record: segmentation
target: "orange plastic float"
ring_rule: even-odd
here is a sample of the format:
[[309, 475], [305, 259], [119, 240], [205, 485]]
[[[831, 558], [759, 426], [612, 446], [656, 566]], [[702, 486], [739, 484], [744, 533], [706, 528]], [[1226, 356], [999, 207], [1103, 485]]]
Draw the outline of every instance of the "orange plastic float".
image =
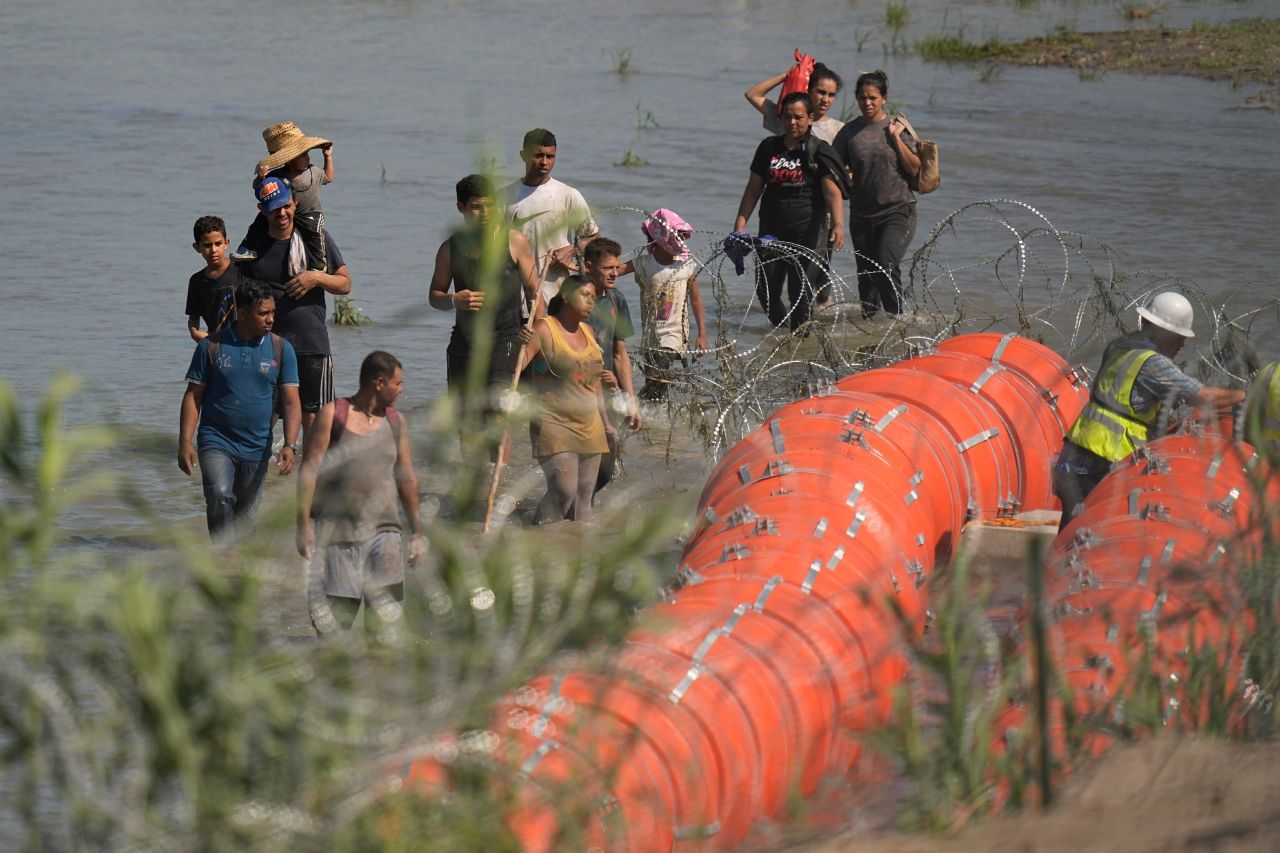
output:
[[836, 383], [840, 389], [875, 393], [912, 404], [929, 413], [947, 428], [963, 458], [969, 477], [969, 498], [981, 518], [990, 518], [1013, 514], [1020, 510], [1021, 500], [1016, 452], [1007, 428], [999, 414], [987, 401], [944, 379], [924, 372], [892, 367], [855, 374]]
[[966, 353], [990, 362], [994, 365], [1006, 368], [1027, 379], [1057, 417], [1064, 435], [1071, 427], [1089, 399], [1087, 376], [1083, 370], [1073, 370], [1064, 359], [1052, 350], [1030, 339], [1013, 334], [975, 333], [948, 338], [938, 343], [935, 348], [938, 352]]
[[[791, 791], [811, 792], [823, 773], [848, 767], [860, 750], [852, 736], [887, 724], [894, 690], [907, 669], [901, 634], [924, 630], [929, 576], [948, 559], [965, 520], [1049, 506], [1047, 468], [1088, 393], [1062, 360], [1035, 342], [1011, 336], [976, 335], [946, 341], [932, 354], [845, 378], [828, 389], [783, 407], [724, 455], [702, 492], [695, 526], [684, 549], [675, 590], [634, 631], [609, 671], [570, 672], [538, 679], [497, 708], [495, 729], [503, 743], [499, 753], [525, 784], [509, 822], [529, 850], [551, 849], [563, 820], [581, 820], [588, 843], [609, 851], [739, 847], [757, 818], [780, 813]], [[1163, 599], [1121, 568], [1141, 556], [1129, 546], [1113, 561], [1094, 553], [1082, 536], [1077, 548], [1056, 552], [1055, 599], [1061, 626], [1082, 626], [1054, 637], [1055, 645], [1096, 678], [1111, 628], [1071, 617], [1069, 607], [1188, 607], [1195, 589], [1170, 586]], [[1134, 479], [1139, 504], [1188, 477], [1179, 460], [1177, 477]], [[556, 793], [578, 781], [577, 811], [557, 811]], [[1108, 575], [1094, 584], [1083, 560]], [[1107, 529], [1134, 539], [1134, 523]], [[1161, 564], [1148, 577], [1170, 578]]]

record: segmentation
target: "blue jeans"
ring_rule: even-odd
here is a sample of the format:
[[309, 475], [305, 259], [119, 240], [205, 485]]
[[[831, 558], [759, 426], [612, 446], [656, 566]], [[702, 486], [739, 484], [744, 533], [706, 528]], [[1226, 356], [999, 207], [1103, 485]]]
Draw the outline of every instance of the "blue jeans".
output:
[[270, 461], [269, 452], [257, 459], [242, 459], [217, 448], [207, 447], [197, 449], [205, 499], [208, 529], [211, 535], [228, 527], [233, 521], [251, 528], [260, 496], [262, 484]]

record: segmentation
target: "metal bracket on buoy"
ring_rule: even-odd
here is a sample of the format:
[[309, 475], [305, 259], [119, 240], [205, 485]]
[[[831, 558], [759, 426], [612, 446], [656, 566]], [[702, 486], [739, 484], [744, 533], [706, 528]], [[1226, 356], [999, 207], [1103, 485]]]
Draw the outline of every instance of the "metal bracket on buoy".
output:
[[813, 538], [818, 539], [822, 538], [827, 530], [829, 525], [829, 521], [826, 517], [822, 517], [815, 526]]
[[1145, 555], [1139, 565], [1137, 581], [1138, 585], [1145, 585], [1148, 583], [1151, 566], [1151, 559], [1150, 555]]
[[750, 551], [747, 547], [737, 544], [731, 544], [724, 547], [719, 562], [723, 563], [733, 559], [741, 559], [750, 556]]
[[518, 772], [521, 777], [527, 779], [536, 767], [545, 756], [554, 750], [558, 749], [561, 745], [558, 741], [550, 740], [546, 740], [541, 743], [534, 752], [524, 763]]
[[1209, 503], [1207, 508], [1217, 512], [1226, 519], [1230, 519], [1233, 513], [1234, 507], [1236, 502], [1240, 496], [1240, 492], [1239, 488], [1232, 488], [1230, 492], [1221, 500]]
[[763, 614], [765, 605], [776, 587], [783, 582], [783, 577], [775, 575], [766, 582], [751, 609], [756, 611]]
[[1058, 410], [1060, 396], [1049, 389], [1045, 388], [1039, 391], [1040, 396], [1051, 410]]
[[851, 538], [855, 537], [858, 531], [866, 519], [866, 514], [863, 512], [857, 512], [854, 517], [849, 527], [846, 532], [846, 535]]
[[729, 513], [726, 517], [726, 527], [731, 528], [739, 526], [747, 522], [754, 522], [759, 516], [748, 506], [744, 506]]
[[690, 586], [695, 586], [703, 582], [707, 579], [687, 564], [682, 564], [676, 571], [675, 582], [679, 585], [675, 588], [682, 588]]
[[864, 450], [870, 450], [869, 446], [865, 439], [863, 431], [854, 429], [848, 429], [843, 432], [841, 436], [841, 441], [848, 444], [856, 444]]
[[982, 388], [991, 378], [1003, 369], [994, 363], [989, 367], [973, 382], [969, 388], [970, 392], [976, 395], [980, 395]]
[[999, 436], [1001, 431], [998, 428], [992, 427], [977, 434], [957, 444], [957, 449], [962, 453], [984, 442]]
[[1014, 339], [1018, 337], [1016, 333], [1010, 332], [1003, 336], [991, 355], [990, 360], [993, 364], [999, 364], [1006, 348]]
[[997, 501], [997, 517], [1004, 516], [1011, 516], [1016, 515], [1021, 505], [1021, 501], [1011, 493], [1005, 497]]
[[846, 501], [847, 506], [852, 507], [856, 504], [864, 489], [864, 483], [861, 481], [857, 481], [850, 495]]
[[770, 430], [772, 437], [774, 453], [785, 453], [785, 443], [781, 427], [781, 422], [775, 420], [770, 423]]
[[1206, 479], [1211, 480], [1215, 478], [1224, 459], [1223, 454], [1219, 453], [1214, 455], [1206, 471]]
[[926, 581], [926, 575], [924, 567], [920, 561], [912, 560], [906, 561], [906, 570], [908, 574], [913, 576], [916, 589], [920, 588]]
[[850, 424], [859, 424], [868, 425], [872, 423], [870, 414], [867, 410], [860, 408], [855, 408], [845, 419], [845, 423]]
[[835, 570], [839, 564], [843, 559], [845, 555], [845, 550], [843, 546], [838, 546], [833, 552], [827, 563], [826, 568], [829, 570]]
[[822, 570], [821, 561], [816, 559], [811, 562], [809, 570], [801, 586], [801, 591], [807, 595], [810, 594], [814, 582]]
[[1143, 520], [1169, 520], [1170, 516], [1169, 510], [1167, 506], [1161, 503], [1156, 502], [1145, 505], [1136, 513], [1139, 518]]
[[881, 417], [879, 421], [874, 425], [873, 430], [879, 433], [883, 432], [890, 423], [898, 417], [908, 411], [908, 407], [904, 404], [894, 408]]

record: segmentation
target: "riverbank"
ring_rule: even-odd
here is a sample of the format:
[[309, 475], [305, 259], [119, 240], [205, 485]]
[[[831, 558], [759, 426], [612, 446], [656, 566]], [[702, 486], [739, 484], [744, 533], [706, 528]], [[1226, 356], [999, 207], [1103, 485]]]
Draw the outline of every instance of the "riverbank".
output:
[[971, 43], [958, 36], [938, 36], [922, 41], [919, 47], [924, 58], [948, 61], [980, 61], [1036, 66], [1058, 66], [1078, 69], [1082, 79], [1089, 79], [1111, 70], [1163, 75], [1181, 75], [1213, 80], [1229, 80], [1233, 85], [1260, 84], [1269, 89], [1246, 98], [1246, 104], [1280, 114], [1280, 19], [1250, 19], [1217, 24], [1197, 24], [1181, 30], [1162, 27], [1104, 32], [1059, 31], [1050, 35], [1014, 43], [997, 42]]

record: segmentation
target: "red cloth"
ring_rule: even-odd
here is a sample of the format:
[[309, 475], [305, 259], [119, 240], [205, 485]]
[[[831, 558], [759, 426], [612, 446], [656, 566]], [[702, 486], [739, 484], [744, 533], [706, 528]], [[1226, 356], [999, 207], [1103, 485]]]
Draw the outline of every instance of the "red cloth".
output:
[[807, 93], [810, 79], [815, 63], [814, 57], [804, 54], [797, 48], [795, 54], [797, 64], [788, 71], [783, 81], [782, 88], [778, 103], [778, 114], [781, 115], [782, 109], [782, 101], [790, 94], [797, 92]]

